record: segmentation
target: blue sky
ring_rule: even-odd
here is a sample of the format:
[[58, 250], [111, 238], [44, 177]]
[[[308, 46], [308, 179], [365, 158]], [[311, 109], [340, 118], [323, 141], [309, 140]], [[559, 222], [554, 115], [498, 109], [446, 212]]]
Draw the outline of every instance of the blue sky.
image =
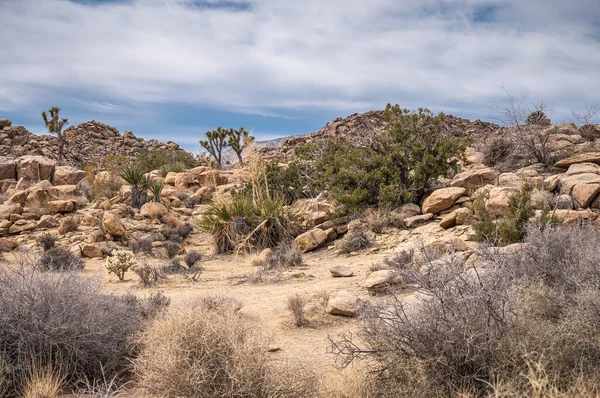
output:
[[37, 133], [44, 132], [39, 112], [52, 106], [60, 106], [72, 124], [95, 119], [146, 138], [176, 141], [191, 151], [207, 129], [244, 126], [261, 139], [315, 131], [332, 119], [385, 106], [390, 101], [411, 109], [422, 106], [459, 116], [490, 120], [490, 104], [504, 101], [503, 86], [514, 95], [526, 94], [530, 101], [546, 100], [552, 107], [553, 121], [568, 120], [573, 109], [600, 102], [600, 6], [597, 0], [420, 0], [295, 0], [0, 0], [0, 115]]

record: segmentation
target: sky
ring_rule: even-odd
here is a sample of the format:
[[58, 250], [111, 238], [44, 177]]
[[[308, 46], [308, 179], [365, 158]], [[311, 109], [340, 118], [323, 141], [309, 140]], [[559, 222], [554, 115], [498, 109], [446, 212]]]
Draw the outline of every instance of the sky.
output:
[[41, 111], [57, 105], [72, 125], [95, 119], [145, 138], [174, 141], [193, 151], [206, 131], [218, 127], [246, 127], [258, 140], [316, 131], [334, 118], [384, 107], [389, 102], [411, 109], [423, 107], [473, 119], [492, 120], [491, 105], [504, 103], [506, 94], [502, 87], [515, 96], [526, 95], [529, 102], [544, 100], [551, 106], [552, 121], [569, 120], [572, 109], [583, 109], [586, 104], [600, 103], [600, 0], [228, 0], [0, 0], [0, 118], [6, 117], [36, 133], [44, 132]]

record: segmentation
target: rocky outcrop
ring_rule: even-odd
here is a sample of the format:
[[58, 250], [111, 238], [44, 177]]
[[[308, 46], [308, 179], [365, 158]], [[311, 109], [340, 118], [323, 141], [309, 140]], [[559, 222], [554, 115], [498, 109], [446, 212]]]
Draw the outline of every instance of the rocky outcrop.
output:
[[22, 156], [16, 159], [17, 179], [28, 178], [35, 181], [46, 180], [50, 180], [54, 174], [56, 162], [43, 156], [37, 156], [25, 155], [27, 156]]
[[79, 183], [85, 176], [85, 172], [75, 167], [71, 166], [58, 166], [55, 170], [53, 178], [53, 185], [75, 185]]
[[451, 188], [446, 188], [435, 190], [431, 195], [427, 197], [423, 203], [422, 209], [423, 213], [438, 213], [451, 207], [454, 205], [455, 201], [466, 193], [466, 189], [462, 187], [453, 187]]

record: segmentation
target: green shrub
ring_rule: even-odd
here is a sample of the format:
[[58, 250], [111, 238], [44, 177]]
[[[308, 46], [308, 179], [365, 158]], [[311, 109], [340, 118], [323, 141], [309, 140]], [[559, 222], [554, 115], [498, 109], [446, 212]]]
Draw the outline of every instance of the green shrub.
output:
[[153, 197], [153, 201], [156, 202], [160, 203], [160, 197], [161, 193], [165, 186], [163, 181], [157, 179], [155, 180], [150, 180], [148, 183], [148, 187]]
[[128, 270], [136, 265], [134, 253], [130, 251], [122, 250], [118, 250], [113, 252], [111, 256], [106, 259], [105, 266], [109, 274], [114, 273], [118, 277], [120, 281], [123, 281], [125, 274]]
[[280, 167], [276, 162], [272, 162], [266, 165], [266, 176], [270, 191], [282, 197], [285, 203], [289, 205], [299, 199], [310, 197], [315, 195], [314, 188], [311, 188], [309, 182], [306, 177], [311, 170], [309, 166], [303, 162], [294, 161], [289, 163], [287, 167]]
[[132, 206], [138, 208], [147, 202], [147, 189], [149, 188], [150, 180], [146, 177], [143, 168], [137, 164], [136, 165], [124, 167], [121, 173], [121, 177], [129, 184], [131, 184]]
[[281, 198], [272, 199], [265, 196], [259, 199], [251, 199], [248, 195], [242, 194], [233, 195], [232, 201], [219, 200], [212, 203], [208, 213], [198, 218], [198, 226], [201, 231], [212, 235], [217, 253], [225, 253], [242, 250], [247, 251], [273, 247], [283, 241], [289, 240], [293, 237], [296, 227], [297, 214], [291, 209], [287, 208]]
[[184, 172], [190, 168], [185, 165], [185, 164], [180, 162], [176, 162], [161, 166], [158, 173], [163, 178], [167, 176], [167, 174], [171, 172], [178, 173]]
[[182, 151], [171, 151], [167, 149], [142, 149], [138, 158], [137, 159], [137, 164], [139, 164], [143, 172], [146, 173], [154, 170], [158, 170], [164, 167], [173, 169], [168, 171], [175, 171], [175, 167], [179, 170], [180, 167], [184, 171], [196, 166], [196, 162], [192, 154]]
[[534, 211], [531, 201], [531, 194], [533, 190], [533, 186], [529, 183], [525, 183], [519, 192], [512, 195], [509, 200], [509, 207], [507, 213], [500, 217], [495, 217], [490, 214], [487, 207], [487, 203], [489, 196], [487, 192], [475, 200], [474, 205], [474, 210], [475, 220], [473, 227], [477, 241], [485, 241], [497, 245], [507, 245], [521, 241], [525, 236], [530, 218], [534, 215]]
[[369, 205], [394, 205], [410, 202], [418, 202], [422, 197], [431, 179], [449, 175], [458, 170], [459, 161], [464, 155], [468, 141], [455, 136], [447, 124], [443, 112], [435, 116], [430, 110], [423, 109], [413, 112], [388, 104], [385, 111], [385, 118], [388, 124], [385, 131], [376, 135], [372, 142], [363, 146], [357, 146], [338, 140], [326, 140], [308, 144], [295, 150], [299, 159], [312, 167], [312, 177], [315, 181], [316, 189], [328, 191], [351, 212]]

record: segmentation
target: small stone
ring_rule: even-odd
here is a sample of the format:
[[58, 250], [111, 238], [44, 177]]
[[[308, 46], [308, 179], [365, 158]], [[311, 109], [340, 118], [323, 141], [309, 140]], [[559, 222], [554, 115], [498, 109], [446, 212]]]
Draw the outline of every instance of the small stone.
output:
[[343, 266], [334, 266], [329, 269], [329, 270], [331, 274], [334, 278], [341, 277], [350, 277], [354, 276], [354, 272], [348, 268]]

